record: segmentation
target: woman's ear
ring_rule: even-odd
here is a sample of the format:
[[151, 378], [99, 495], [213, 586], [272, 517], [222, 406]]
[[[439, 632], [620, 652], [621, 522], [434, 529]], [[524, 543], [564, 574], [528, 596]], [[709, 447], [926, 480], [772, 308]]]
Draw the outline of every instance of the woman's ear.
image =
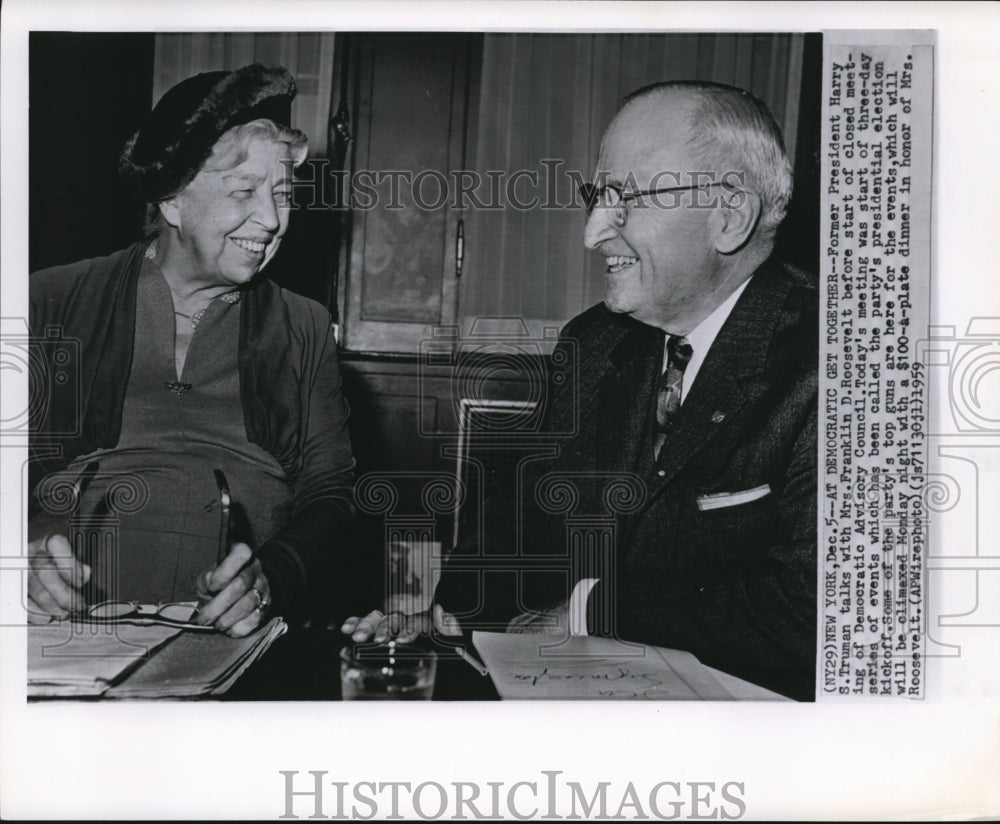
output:
[[760, 195], [752, 191], [743, 189], [727, 190], [722, 193], [720, 207], [717, 213], [716, 236], [715, 241], [716, 249], [722, 254], [731, 254], [739, 250], [749, 241], [757, 227], [761, 211]]
[[176, 229], [180, 226], [180, 212], [176, 198], [171, 198], [157, 204], [158, 209], [165, 222]]

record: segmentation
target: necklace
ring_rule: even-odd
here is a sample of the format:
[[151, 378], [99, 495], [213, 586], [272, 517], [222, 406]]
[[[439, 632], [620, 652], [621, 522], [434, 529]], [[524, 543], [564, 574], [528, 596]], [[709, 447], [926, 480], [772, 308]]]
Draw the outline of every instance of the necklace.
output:
[[[209, 306], [207, 306], [190, 315], [175, 310], [174, 314], [189, 320], [193, 329], [197, 327], [203, 318]], [[237, 303], [241, 300], [241, 293], [236, 291], [220, 294], [218, 299], [229, 305]]]
[[[206, 306], [190, 315], [186, 314], [175, 309], [174, 314], [190, 321], [192, 329], [196, 329], [203, 318], [208, 308], [208, 304]], [[241, 300], [241, 294], [238, 290], [217, 295], [224, 302], [231, 305], [237, 303]], [[155, 238], [146, 249], [144, 255], [147, 260], [155, 263], [157, 254], [157, 246]]]
[[202, 319], [207, 309], [207, 307], [198, 311], [191, 315], [188, 315], [182, 312], [175, 310], [174, 313], [175, 315], [189, 320], [193, 329], [197, 328], [198, 325]]

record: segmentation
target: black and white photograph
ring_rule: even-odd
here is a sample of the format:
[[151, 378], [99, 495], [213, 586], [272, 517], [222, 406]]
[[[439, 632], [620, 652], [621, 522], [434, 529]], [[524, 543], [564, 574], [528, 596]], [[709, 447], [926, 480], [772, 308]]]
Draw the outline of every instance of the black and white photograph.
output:
[[[1000, 306], [986, 241], [997, 211], [980, 183], [995, 178], [996, 52], [981, 29], [997, 17], [987, 4], [961, 4], [949, 25], [936, 4], [903, 4], [884, 12], [832, 3], [765, 13], [762, 4], [495, 2], [223, 4], [213, 9], [6, 4], [3, 29], [2, 277], [3, 659], [2, 815], [9, 818], [662, 819], [858, 818], [967, 820], [1000, 812], [996, 735], [1000, 617], [994, 510], [1000, 426]], [[79, 758], [98, 739], [108, 755]]]

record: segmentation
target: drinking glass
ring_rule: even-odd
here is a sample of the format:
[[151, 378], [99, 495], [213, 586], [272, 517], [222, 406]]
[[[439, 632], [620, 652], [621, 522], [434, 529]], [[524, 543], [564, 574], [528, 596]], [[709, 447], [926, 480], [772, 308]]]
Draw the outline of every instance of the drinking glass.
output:
[[436, 669], [436, 653], [410, 644], [401, 644], [391, 641], [385, 644], [371, 645], [350, 645], [341, 650], [341, 691], [343, 700], [430, 700], [434, 689]]

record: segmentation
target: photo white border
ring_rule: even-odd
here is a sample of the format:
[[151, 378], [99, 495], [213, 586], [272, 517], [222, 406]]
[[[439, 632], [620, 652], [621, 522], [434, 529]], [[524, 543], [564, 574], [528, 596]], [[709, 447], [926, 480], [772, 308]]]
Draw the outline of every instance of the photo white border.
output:
[[[24, 631], [1, 627], [0, 813], [3, 817], [276, 818], [284, 809], [282, 770], [327, 770], [329, 781], [540, 781], [542, 770], [563, 770], [563, 777], [593, 786], [602, 781], [648, 787], [662, 781], [743, 781], [748, 818], [965, 819], [1000, 815], [1000, 627], [961, 631], [962, 657], [929, 662], [924, 702], [878, 699], [844, 705], [632, 704], [432, 704], [415, 707], [348, 704], [56, 703], [24, 706]], [[109, 2], [7, 0], [0, 28], [0, 99], [3, 105], [0, 181], [0, 307], [3, 318], [27, 316], [27, 30], [59, 30], [422, 29], [513, 30], [599, 30], [716, 30], [937, 29], [936, 236], [932, 323], [964, 327], [973, 316], [1000, 317], [995, 236], [1000, 219], [997, 203], [1000, 53], [996, 44], [1000, 7], [985, 3], [742, 3], [312, 2]], [[8, 508], [20, 506], [20, 476], [2, 475], [2, 553], [10, 557], [21, 540]], [[17, 576], [5, 574], [0, 582], [0, 625], [19, 611]], [[996, 547], [996, 510], [989, 533]], [[2, 449], [5, 468], [14, 450]]]

